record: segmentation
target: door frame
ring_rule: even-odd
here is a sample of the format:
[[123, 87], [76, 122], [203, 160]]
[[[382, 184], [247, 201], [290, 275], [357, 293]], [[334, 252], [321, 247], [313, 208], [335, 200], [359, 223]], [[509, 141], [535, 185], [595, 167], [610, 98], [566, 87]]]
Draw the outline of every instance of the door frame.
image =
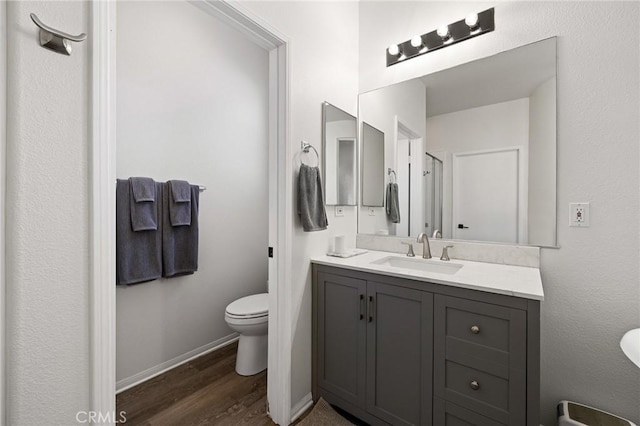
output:
[[[6, 273], [5, 260], [5, 221], [6, 199], [6, 147], [7, 95], [6, 91], [7, 87], [6, 77], [0, 80], [0, 130], [0, 174], [0, 296], [0, 408], [0, 424], [4, 425], [6, 422], [6, 412], [5, 408], [6, 394], [6, 348], [5, 344], [6, 328], [6, 311], [5, 307], [6, 295], [6, 288], [5, 277]], [[0, 2], [0, 16], [4, 18], [0, 22], [0, 70], [3, 71], [3, 76], [7, 76], [7, 15], [6, 2]]]
[[518, 159], [518, 190], [517, 197], [518, 201], [517, 224], [517, 242], [514, 244], [527, 244], [528, 240], [527, 234], [528, 224], [528, 152], [525, 146], [511, 146], [508, 147], [452, 153], [452, 157], [451, 180], [450, 184], [451, 190], [451, 212], [450, 235], [454, 239], [454, 221], [456, 209], [454, 202], [455, 195], [454, 192], [454, 181], [456, 174], [456, 170], [459, 168], [458, 163], [458, 158], [466, 156], [489, 154], [503, 152], [515, 151]]
[[[91, 167], [90, 171], [91, 185], [90, 323], [90, 373], [91, 389], [90, 410], [102, 413], [115, 413], [116, 340], [115, 305], [115, 221], [116, 109], [116, 1], [92, 0], [90, 18], [92, 30], [91, 53]], [[293, 223], [293, 201], [289, 195], [293, 190], [293, 179], [289, 130], [290, 115], [289, 86], [289, 41], [281, 33], [235, 2], [224, 0], [189, 1], [202, 10], [222, 20], [240, 31], [269, 52], [269, 161], [271, 165], [269, 177], [269, 245], [274, 248], [274, 258], [269, 260], [269, 344], [267, 389], [268, 411], [275, 423], [289, 424], [291, 412], [291, 361], [293, 304], [291, 275]], [[118, 418], [112, 414], [111, 419]]]

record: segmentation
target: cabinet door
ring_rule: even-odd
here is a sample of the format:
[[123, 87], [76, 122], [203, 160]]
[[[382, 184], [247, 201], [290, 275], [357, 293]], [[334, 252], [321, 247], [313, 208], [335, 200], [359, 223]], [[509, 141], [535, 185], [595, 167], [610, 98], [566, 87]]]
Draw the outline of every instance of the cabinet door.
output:
[[431, 425], [432, 399], [432, 354], [433, 294], [375, 282], [367, 282], [367, 411], [385, 421], [395, 425]]
[[317, 307], [318, 346], [317, 351], [318, 375], [317, 380], [318, 386], [355, 405], [364, 408], [365, 403], [366, 333], [365, 304], [366, 281], [325, 273], [319, 273], [317, 289]]

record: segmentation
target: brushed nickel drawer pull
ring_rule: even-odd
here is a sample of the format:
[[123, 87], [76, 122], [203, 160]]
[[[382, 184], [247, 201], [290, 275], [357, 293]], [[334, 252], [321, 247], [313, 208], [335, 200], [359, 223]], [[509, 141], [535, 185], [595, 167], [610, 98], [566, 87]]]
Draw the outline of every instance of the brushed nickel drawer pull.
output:
[[475, 381], [471, 381], [470, 386], [472, 390], [478, 390], [480, 386], [478, 382], [474, 380]]
[[480, 330], [480, 328], [478, 326], [474, 325], [470, 329], [473, 334], [479, 334]]

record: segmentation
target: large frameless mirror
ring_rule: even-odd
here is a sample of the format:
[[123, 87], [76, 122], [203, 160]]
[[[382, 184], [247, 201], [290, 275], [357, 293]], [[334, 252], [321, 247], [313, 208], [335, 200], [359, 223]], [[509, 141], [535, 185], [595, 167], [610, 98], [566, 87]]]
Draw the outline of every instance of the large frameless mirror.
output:
[[[359, 120], [363, 127], [362, 183], [363, 197], [358, 219], [358, 232], [364, 234], [414, 236], [421, 232], [442, 238], [546, 246], [556, 246], [556, 38], [550, 38], [449, 69], [360, 94], [359, 99]], [[377, 166], [377, 172], [364, 173], [370, 165], [366, 153], [367, 126], [375, 128], [382, 139], [384, 158]], [[370, 194], [383, 194], [383, 205], [365, 203], [365, 188], [370, 188]]]
[[327, 205], [357, 205], [357, 121], [355, 117], [325, 101], [322, 106], [323, 128], [323, 149], [325, 201]]

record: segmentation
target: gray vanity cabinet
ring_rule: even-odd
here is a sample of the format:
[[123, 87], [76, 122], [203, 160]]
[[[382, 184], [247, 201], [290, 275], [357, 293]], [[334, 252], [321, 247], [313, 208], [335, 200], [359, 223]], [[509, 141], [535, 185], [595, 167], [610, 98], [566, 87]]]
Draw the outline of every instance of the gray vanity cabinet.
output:
[[356, 415], [373, 424], [415, 425], [420, 424], [431, 424], [432, 319], [432, 294], [406, 288], [352, 278], [329, 273], [319, 272], [317, 276], [315, 288], [314, 355], [315, 387], [330, 402], [344, 407]]
[[494, 426], [539, 426], [539, 301], [531, 300], [370, 273], [314, 264], [313, 270], [312, 387], [315, 401], [320, 397], [373, 425]]

